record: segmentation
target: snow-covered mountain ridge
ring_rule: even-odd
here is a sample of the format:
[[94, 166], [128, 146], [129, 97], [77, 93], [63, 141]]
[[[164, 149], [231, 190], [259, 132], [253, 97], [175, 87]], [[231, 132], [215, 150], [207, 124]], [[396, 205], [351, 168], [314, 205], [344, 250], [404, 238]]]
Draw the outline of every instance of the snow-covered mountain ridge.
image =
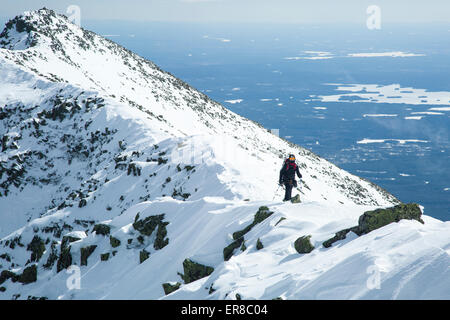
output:
[[[342, 170], [307, 150], [279, 138], [261, 126], [232, 112], [153, 64], [109, 40], [69, 23], [64, 16], [44, 9], [25, 13], [8, 22], [0, 37], [0, 253], [0, 270], [14, 273], [0, 279], [0, 299], [46, 297], [53, 299], [133, 299], [184, 298], [215, 299], [234, 298], [237, 292], [244, 298], [373, 298], [430, 297], [421, 295], [426, 291], [437, 297], [448, 297], [449, 285], [439, 280], [448, 278], [450, 225], [423, 215], [424, 223], [403, 220], [359, 237], [351, 235], [329, 248], [320, 247], [321, 243], [343, 229], [355, 226], [360, 215], [366, 211], [399, 203], [395, 197], [373, 184]], [[278, 173], [283, 156], [295, 152], [302, 173], [301, 204], [280, 203], [282, 190], [277, 190]], [[223, 250], [233, 242], [232, 234], [249, 224], [261, 206], [267, 206], [273, 213], [245, 234], [245, 251], [234, 250], [230, 259], [224, 262]], [[186, 278], [186, 259], [212, 267], [214, 271], [207, 277], [191, 282]], [[366, 284], [367, 266], [371, 264], [382, 268], [381, 290], [368, 290]], [[63, 271], [72, 265], [81, 267], [81, 288], [70, 290], [67, 284], [69, 274]], [[295, 239], [307, 234], [316, 248], [309, 254], [298, 254], [294, 247]], [[13, 277], [34, 272], [38, 275], [35, 282], [24, 284]], [[434, 288], [422, 282], [423, 272], [435, 280]], [[338, 279], [350, 272], [357, 276], [347, 284]], [[163, 285], [181, 287], [166, 297]], [[410, 286], [427, 286], [415, 295]], [[256, 250], [258, 238], [265, 248]], [[418, 262], [420, 270], [410, 267]], [[403, 269], [407, 278], [400, 277]]]

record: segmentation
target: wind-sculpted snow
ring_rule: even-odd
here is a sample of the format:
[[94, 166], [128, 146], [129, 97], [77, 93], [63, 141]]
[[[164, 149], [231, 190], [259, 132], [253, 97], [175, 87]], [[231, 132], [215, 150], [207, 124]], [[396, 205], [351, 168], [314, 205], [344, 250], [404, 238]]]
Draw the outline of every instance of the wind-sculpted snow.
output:
[[[163, 283], [181, 287], [167, 297], [234, 298], [234, 291], [248, 298], [270, 298], [280, 295], [286, 298], [304, 298], [306, 293], [298, 290], [309, 284], [314, 287], [308, 297], [334, 297], [339, 284], [330, 281], [325, 294], [321, 291], [328, 273], [335, 279], [347, 271], [340, 262], [346, 257], [358, 257], [367, 241], [364, 235], [338, 260], [340, 246], [314, 250], [310, 255], [318, 257], [305, 264], [302, 277], [295, 270], [297, 259], [310, 260], [292, 254], [294, 240], [310, 231], [313, 241], [327, 240], [336, 232], [352, 225], [365, 210], [389, 206], [399, 202], [395, 197], [370, 182], [350, 174], [308, 151], [276, 136], [258, 124], [233, 113], [155, 65], [111, 41], [69, 23], [65, 17], [46, 9], [26, 13], [8, 22], [0, 37], [0, 281], [0, 299], [47, 297], [51, 299], [157, 299], [165, 296]], [[277, 190], [278, 174], [284, 155], [295, 152], [303, 178], [299, 188], [302, 204], [283, 204], [278, 202], [284, 190]], [[223, 249], [231, 244], [233, 233], [249, 224], [260, 206], [267, 206], [275, 213], [254, 227], [245, 237], [245, 251], [235, 250], [229, 261], [223, 260]], [[408, 237], [408, 228], [420, 228], [419, 236], [428, 237], [427, 221], [437, 234], [448, 234], [448, 224], [428, 219], [424, 225], [400, 224], [389, 228], [401, 228], [400, 236], [386, 237], [397, 243]], [[205, 278], [185, 284], [185, 267], [196, 263], [214, 272]], [[428, 255], [433, 244], [441, 248], [448, 247], [448, 237], [438, 237], [422, 247]], [[69, 270], [80, 268], [80, 288], [71, 286]], [[442, 248], [442, 256], [426, 260], [440, 268], [449, 252]], [[264, 270], [258, 283], [249, 269], [256, 264]], [[359, 265], [351, 263], [351, 271], [364, 277], [366, 264]], [[393, 274], [389, 286], [399, 291], [401, 279]], [[348, 297], [371, 297], [368, 293], [359, 295], [350, 289]], [[386, 253], [385, 259], [395, 259], [390, 252], [396, 249], [394, 244]], [[382, 254], [374, 239], [373, 254]], [[432, 292], [441, 298], [446, 287]], [[258, 238], [264, 249], [254, 249]], [[313, 265], [322, 256], [321, 268]], [[416, 277], [408, 272], [413, 285]]]

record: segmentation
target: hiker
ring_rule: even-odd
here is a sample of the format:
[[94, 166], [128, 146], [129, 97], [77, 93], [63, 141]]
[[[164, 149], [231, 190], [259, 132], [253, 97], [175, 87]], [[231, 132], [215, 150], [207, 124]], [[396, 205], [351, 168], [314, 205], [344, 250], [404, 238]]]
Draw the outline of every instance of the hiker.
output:
[[291, 200], [291, 196], [292, 188], [297, 186], [297, 182], [295, 179], [295, 173], [299, 178], [303, 178], [299, 171], [299, 169], [295, 161], [295, 156], [291, 153], [285, 161], [280, 171], [279, 183], [280, 185], [284, 184], [285, 188], [285, 196], [283, 201], [287, 201]]

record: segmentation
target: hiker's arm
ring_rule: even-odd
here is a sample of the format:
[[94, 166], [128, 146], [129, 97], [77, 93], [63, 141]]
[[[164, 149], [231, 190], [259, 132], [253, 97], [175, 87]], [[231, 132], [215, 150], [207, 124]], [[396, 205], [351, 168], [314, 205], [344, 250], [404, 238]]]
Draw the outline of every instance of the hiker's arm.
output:
[[299, 178], [300, 180], [302, 177], [302, 176], [300, 172], [298, 166], [296, 170], [297, 175]]

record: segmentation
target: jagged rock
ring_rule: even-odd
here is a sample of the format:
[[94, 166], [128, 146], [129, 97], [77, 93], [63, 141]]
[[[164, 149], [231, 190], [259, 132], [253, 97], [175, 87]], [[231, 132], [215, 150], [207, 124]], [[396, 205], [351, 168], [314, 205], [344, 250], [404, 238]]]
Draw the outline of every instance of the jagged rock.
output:
[[65, 248], [61, 248], [61, 252], [57, 263], [57, 272], [59, 272], [62, 270], [68, 268], [71, 264], [72, 266], [72, 256], [70, 252], [71, 248], [71, 246]]
[[301, 203], [300, 196], [298, 193], [297, 195], [292, 198], [291, 198], [290, 202], [291, 200], [291, 203]]
[[46, 262], [43, 266], [44, 268], [49, 269], [53, 267], [54, 263], [58, 258], [57, 249], [56, 245], [58, 244], [54, 241], [51, 245], [51, 251], [48, 258]]
[[44, 242], [39, 236], [35, 235], [32, 240], [27, 246], [27, 250], [32, 252], [31, 255], [30, 261], [33, 262], [37, 262], [42, 256], [45, 251], [45, 244]]
[[286, 218], [285, 217], [281, 217], [275, 225], [276, 226], [281, 222], [284, 220], [286, 220]]
[[200, 264], [189, 259], [185, 259], [183, 262], [184, 275], [180, 275], [186, 284], [197, 280], [208, 276], [214, 271], [214, 268]]
[[62, 239], [62, 241], [61, 246], [63, 247], [67, 247], [68, 244], [73, 242], [81, 240], [81, 239], [76, 237], [70, 236], [64, 236]]
[[243, 236], [247, 233], [257, 224], [263, 221], [272, 215], [274, 213], [266, 206], [261, 206], [255, 214], [253, 222], [242, 230], [233, 233], [233, 239], [236, 240], [223, 249], [224, 261], [228, 261], [233, 254], [234, 250], [238, 248], [243, 244], [244, 240]]
[[151, 253], [147, 252], [144, 248], [144, 250], [140, 251], [140, 263], [142, 263], [149, 258], [150, 254]]
[[107, 261], [109, 259], [110, 253], [103, 253], [105, 254], [101, 254], [100, 259], [101, 257], [101, 261]]
[[311, 235], [307, 235], [309, 236], [303, 236], [299, 238], [295, 241], [294, 246], [297, 252], [301, 254], [306, 254], [311, 252], [314, 248], [310, 241]]
[[150, 236], [157, 226], [159, 226], [164, 218], [164, 214], [151, 216], [147, 217], [143, 220], [139, 220], [139, 214], [135, 217], [135, 221], [133, 224], [134, 229], [138, 231], [143, 235], [148, 236]]
[[163, 222], [161, 221], [158, 226], [158, 228], [155, 241], [154, 244], [154, 248], [157, 250], [161, 249], [166, 246], [169, 242], [169, 239], [167, 238], [165, 239], [167, 232], [166, 225], [170, 224], [167, 222]]
[[256, 213], [254, 218], [254, 222], [253, 222], [255, 225], [263, 221], [269, 217], [273, 214], [273, 212], [269, 210], [270, 209], [266, 206], [261, 206]]
[[173, 285], [169, 283], [164, 283], [162, 284], [165, 294], [167, 295], [177, 290], [178, 290], [181, 285], [181, 283], [177, 282], [177, 283]]
[[345, 239], [347, 234], [351, 231], [352, 231], [357, 234], [359, 232], [358, 230], [358, 226], [350, 228], [348, 228], [340, 231], [336, 233], [334, 237], [329, 239], [324, 242], [323, 241], [323, 246], [326, 248], [330, 247], [334, 242]]
[[385, 209], [380, 208], [372, 211], [368, 211], [359, 217], [358, 225], [354, 227], [342, 230], [336, 233], [334, 237], [323, 242], [323, 246], [327, 248], [331, 246], [334, 242], [345, 239], [347, 234], [351, 231], [360, 236], [389, 224], [393, 222], [397, 222], [403, 219], [412, 220], [416, 220], [423, 224], [424, 223], [421, 217], [422, 213], [419, 206], [416, 204], [412, 203], [410, 204], [401, 204]]
[[402, 204], [392, 207], [384, 209], [377, 209], [373, 211], [369, 211], [360, 216], [358, 223], [358, 234], [360, 235], [368, 233], [374, 230], [382, 227], [393, 222], [397, 222], [403, 219], [412, 220], [416, 220], [422, 223], [424, 223], [421, 217], [422, 213], [419, 206], [416, 204], [412, 203], [410, 204]]
[[25, 268], [22, 274], [19, 278], [18, 281], [24, 284], [28, 284], [36, 281], [37, 279], [37, 267], [35, 264], [26, 268]]
[[256, 245], [256, 249], [259, 250], [263, 249], [264, 247], [260, 239], [258, 237]]
[[120, 240], [112, 236], [110, 236], [110, 246], [111, 244], [112, 248], [116, 248], [116, 247], [120, 246], [121, 242]]
[[231, 257], [232, 256], [235, 249], [239, 248], [244, 241], [244, 239], [245, 238], [241, 237], [240, 238], [234, 241], [228, 246], [223, 249], [223, 251], [224, 261], [228, 261]]
[[261, 206], [258, 210], [254, 217], [254, 219], [252, 223], [242, 230], [233, 233], [233, 239], [237, 240], [238, 239], [240, 238], [248, 232], [257, 224], [261, 222], [266, 219], [273, 214], [273, 212], [269, 210], [269, 208], [265, 206]]
[[89, 256], [93, 253], [97, 246], [98, 245], [92, 245], [90, 246], [81, 248], [80, 250], [81, 252], [81, 260], [80, 262], [81, 266], [87, 266], [87, 261]]
[[93, 231], [94, 232], [96, 232], [96, 234], [100, 234], [101, 235], [106, 236], [110, 234], [110, 226], [108, 225], [102, 224], [98, 224], [94, 226]]
[[18, 281], [19, 278], [20, 277], [13, 272], [8, 270], [3, 270], [0, 274], [0, 285], [4, 283], [6, 280], [10, 279], [14, 282]]

